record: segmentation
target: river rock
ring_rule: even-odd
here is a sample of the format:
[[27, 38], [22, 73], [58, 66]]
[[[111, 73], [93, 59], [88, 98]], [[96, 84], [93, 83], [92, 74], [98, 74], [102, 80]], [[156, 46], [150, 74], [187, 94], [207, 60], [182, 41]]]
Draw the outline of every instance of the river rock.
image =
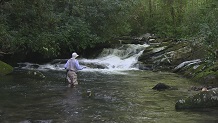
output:
[[90, 68], [104, 69], [108, 69], [108, 67], [106, 65], [98, 63], [87, 63], [80, 61], [82, 62], [79, 62], [85, 66], [89, 67]]
[[147, 48], [145, 49], [143, 53], [139, 58], [138, 60], [146, 65], [147, 64], [153, 64], [152, 69], [156, 71], [157, 70], [171, 70], [176, 66], [182, 62], [184, 62], [185, 59], [189, 59], [189, 58], [191, 55], [192, 50], [190, 46], [189, 42], [184, 41], [180, 42], [176, 42], [173, 40], [165, 40], [155, 39], [160, 42], [158, 43], [160, 44], [151, 45]]
[[211, 89], [216, 87], [214, 86], [192, 86], [189, 91], [192, 91], [190, 90], [195, 91], [199, 91], [203, 89], [204, 88]]
[[175, 105], [175, 108], [178, 109], [188, 109], [201, 108], [205, 108], [218, 107], [218, 88], [213, 88], [213, 89], [205, 91], [202, 91], [196, 94], [185, 99], [178, 100]]
[[[213, 61], [212, 59], [208, 60], [208, 54], [207, 52], [203, 52], [205, 47], [199, 44], [194, 44], [190, 42], [192, 41], [183, 40], [165, 39], [161, 39], [157, 38], [155, 43], [150, 43], [149, 47], [148, 47], [144, 50], [142, 55], [138, 58], [138, 64], [140, 65], [140, 69], [142, 70], [163, 71], [170, 71], [181, 74], [199, 83], [206, 85], [218, 85], [218, 63], [217, 59]], [[217, 51], [214, 52], [217, 53]]]
[[207, 85], [218, 85], [218, 61], [212, 63], [198, 59], [195, 60], [187, 61], [186, 61], [180, 64], [176, 67], [174, 68], [174, 72], [176, 72], [182, 74], [187, 77], [190, 78], [195, 81], [202, 84]]
[[13, 72], [13, 67], [7, 64], [0, 60], [0, 75], [5, 75], [10, 73]]
[[49, 64], [65, 64], [66, 63], [68, 59], [55, 59]]
[[34, 78], [44, 79], [45, 78], [44, 74], [39, 71], [28, 71], [27, 74], [28, 75], [33, 77]]
[[94, 97], [94, 92], [91, 90], [89, 89], [87, 90], [82, 93], [82, 97], [85, 98], [90, 98]]
[[152, 89], [157, 90], [159, 91], [164, 90], [171, 88], [171, 87], [163, 83], [159, 83], [152, 88]]

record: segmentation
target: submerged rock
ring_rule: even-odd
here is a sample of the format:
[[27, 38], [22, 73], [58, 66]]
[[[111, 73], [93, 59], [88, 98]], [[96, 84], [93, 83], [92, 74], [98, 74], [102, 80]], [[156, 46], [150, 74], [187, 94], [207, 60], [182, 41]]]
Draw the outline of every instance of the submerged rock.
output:
[[89, 98], [94, 97], [94, 92], [91, 90], [89, 89], [87, 90], [82, 93], [82, 97], [85, 98]]
[[28, 71], [27, 74], [28, 75], [31, 77], [40, 79], [44, 79], [45, 78], [44, 74], [38, 71]]
[[178, 109], [188, 109], [201, 108], [205, 108], [218, 107], [218, 88], [214, 88], [214, 89], [203, 91], [202, 91], [199, 93], [195, 95], [189, 97], [185, 99], [178, 100], [175, 105], [175, 108]]
[[19, 70], [21, 69], [17, 70], [15, 68], [15, 71], [10, 75], [13, 75], [27, 78], [40, 79], [45, 79], [45, 76], [42, 72], [33, 70]]

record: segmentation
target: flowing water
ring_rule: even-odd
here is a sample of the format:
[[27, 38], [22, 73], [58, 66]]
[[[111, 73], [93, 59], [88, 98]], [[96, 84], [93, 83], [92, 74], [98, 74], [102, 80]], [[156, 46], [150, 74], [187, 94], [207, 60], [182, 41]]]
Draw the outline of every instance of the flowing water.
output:
[[[104, 69], [87, 67], [88, 68], [78, 72], [78, 77], [79, 85], [74, 88], [68, 88], [65, 79], [66, 74], [62, 67], [64, 64], [52, 64], [38, 65], [39, 67], [35, 68], [29, 67], [34, 65], [30, 63], [23, 63], [27, 66], [17, 69], [18, 73], [28, 70], [37, 70], [43, 73], [47, 77], [43, 79], [34, 78], [20, 74], [5, 76], [0, 78], [0, 123], [200, 123], [217, 122], [218, 120], [217, 116], [218, 112], [217, 109], [203, 109], [195, 110], [175, 111], [175, 105], [176, 101], [182, 98], [192, 95], [198, 92], [190, 91], [190, 87], [196, 84], [176, 74], [167, 72], [162, 72], [142, 71], [137, 69], [137, 59], [143, 50], [142, 45], [135, 50], [131, 50], [126, 53], [122, 53], [122, 48], [114, 50], [110, 49], [105, 49], [98, 59], [80, 59], [79, 61], [84, 65], [97, 64], [105, 67]], [[179, 88], [174, 90], [159, 91], [151, 90], [155, 85], [161, 82], [177, 88]]]

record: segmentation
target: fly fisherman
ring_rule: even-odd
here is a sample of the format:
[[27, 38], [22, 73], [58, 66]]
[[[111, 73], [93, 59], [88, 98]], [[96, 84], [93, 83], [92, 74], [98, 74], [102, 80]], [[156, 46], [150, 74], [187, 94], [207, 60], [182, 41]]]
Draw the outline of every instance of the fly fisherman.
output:
[[78, 54], [74, 52], [73, 54], [72, 52], [72, 58], [70, 58], [64, 66], [67, 71], [67, 79], [69, 83], [69, 85], [67, 86], [71, 87], [75, 87], [73, 86], [78, 85], [77, 76], [76, 72], [79, 70], [81, 70], [86, 67], [81, 67], [79, 64], [78, 60], [75, 58], [79, 56]]

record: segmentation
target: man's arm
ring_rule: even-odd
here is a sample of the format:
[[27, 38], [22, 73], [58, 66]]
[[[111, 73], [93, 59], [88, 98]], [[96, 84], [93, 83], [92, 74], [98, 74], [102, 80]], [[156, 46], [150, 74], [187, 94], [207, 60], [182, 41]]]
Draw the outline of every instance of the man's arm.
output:
[[64, 66], [65, 69], [67, 69], [68, 63], [69, 65], [68, 60], [67, 62]]
[[78, 60], [75, 60], [75, 65], [77, 69], [78, 70], [82, 70], [84, 68], [80, 66]]

